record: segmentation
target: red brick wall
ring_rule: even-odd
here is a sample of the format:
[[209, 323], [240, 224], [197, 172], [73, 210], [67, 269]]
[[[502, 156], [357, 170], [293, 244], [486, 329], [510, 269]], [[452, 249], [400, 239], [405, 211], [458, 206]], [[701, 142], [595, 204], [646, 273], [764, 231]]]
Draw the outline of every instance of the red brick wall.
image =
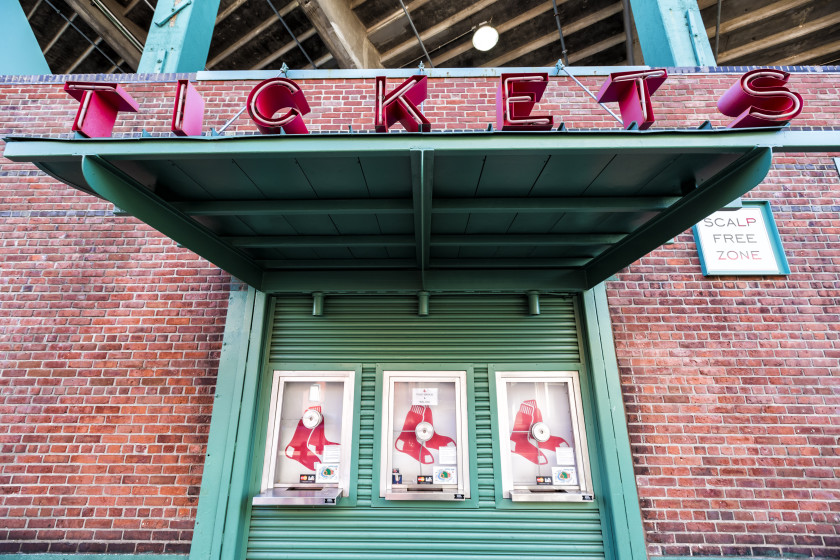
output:
[[630, 267], [607, 285], [643, 514], [651, 554], [749, 555], [768, 556], [795, 554], [840, 557], [840, 243], [840, 179], [831, 157], [776, 156], [774, 168], [761, 186], [750, 193], [749, 198], [770, 200], [792, 272], [788, 277], [702, 277], [693, 236], [689, 232]]
[[[187, 552], [191, 536], [230, 280], [226, 274], [130, 218], [114, 217], [110, 205], [66, 188], [28, 166], [0, 160], [0, 552]], [[840, 184], [830, 158], [777, 156], [769, 179], [750, 196], [771, 199], [793, 272], [788, 278], [702, 278], [692, 237], [686, 234], [632, 266], [608, 287], [650, 554], [793, 554], [840, 556], [840, 440], [840, 371], [840, 257], [838, 250]], [[59, 86], [12, 83], [0, 84], [0, 134], [67, 134], [77, 105]], [[424, 111], [435, 130], [483, 129], [495, 120], [496, 79], [432, 79]], [[312, 80], [301, 80], [313, 110], [306, 120], [311, 131], [373, 129], [373, 80]], [[715, 111], [715, 99], [738, 78], [735, 74], [673, 75], [654, 97], [657, 126], [695, 127], [708, 118], [717, 127], [729, 121]], [[141, 114], [121, 114], [114, 135], [167, 134], [175, 84], [127, 82], [124, 87], [140, 104]], [[615, 122], [568, 79], [553, 79], [538, 110], [571, 127], [615, 127]], [[805, 96], [806, 108], [797, 126], [840, 126], [840, 96], [837, 74], [794, 74], [790, 85]], [[207, 129], [220, 127], [241, 108], [254, 82], [197, 83], [208, 105]], [[256, 132], [245, 113], [227, 130], [230, 135]], [[584, 77], [582, 81], [595, 91], [604, 78]]]

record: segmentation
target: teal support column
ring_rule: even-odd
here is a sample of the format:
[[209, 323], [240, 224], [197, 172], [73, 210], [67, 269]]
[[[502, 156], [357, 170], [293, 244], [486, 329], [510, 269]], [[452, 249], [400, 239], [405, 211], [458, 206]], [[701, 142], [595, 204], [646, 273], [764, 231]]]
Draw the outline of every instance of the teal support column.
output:
[[0, 0], [0, 48], [5, 53], [0, 59], [0, 75], [37, 75], [50, 74], [51, 72], [27, 19], [19, 0]]
[[716, 61], [701, 18], [697, 0], [630, 0], [634, 20], [645, 64], [656, 67], [716, 66]]
[[189, 560], [239, 560], [244, 542], [244, 534], [250, 514], [250, 494], [253, 474], [251, 470], [250, 459], [253, 453], [253, 424], [258, 401], [258, 389], [268, 302], [265, 294], [254, 289], [241, 290], [234, 284], [230, 295], [219, 366], [204, 468], [202, 479], [193, 538]]
[[601, 479], [604, 485], [602, 498], [608, 507], [602, 509], [602, 522], [605, 532], [613, 535], [612, 550], [607, 552], [607, 558], [618, 560], [647, 560], [645, 537], [633, 464], [625, 411], [605, 286], [601, 283], [583, 293], [582, 299], [585, 322], [585, 335], [592, 378], [593, 405], [599, 422], [599, 439], [593, 444], [600, 447], [601, 461]]
[[204, 69], [207, 59], [220, 0], [158, 0], [153, 19], [137, 71], [139, 73], [175, 73], [196, 72]]

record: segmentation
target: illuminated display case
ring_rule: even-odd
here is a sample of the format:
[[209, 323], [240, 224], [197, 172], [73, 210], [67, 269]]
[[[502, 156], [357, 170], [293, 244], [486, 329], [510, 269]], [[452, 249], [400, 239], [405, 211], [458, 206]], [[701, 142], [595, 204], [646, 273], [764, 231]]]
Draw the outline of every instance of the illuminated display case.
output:
[[466, 371], [383, 371], [383, 384], [380, 496], [388, 500], [460, 500], [469, 499], [470, 486], [468, 456]]
[[354, 371], [274, 371], [261, 493], [253, 498], [254, 505], [336, 505], [342, 495], [346, 496], [350, 481], [353, 415]]
[[499, 428], [498, 432], [500, 453], [503, 496], [516, 502], [577, 501], [591, 501], [593, 498], [578, 375], [577, 371], [555, 372], [519, 372], [496, 372], [496, 381]]

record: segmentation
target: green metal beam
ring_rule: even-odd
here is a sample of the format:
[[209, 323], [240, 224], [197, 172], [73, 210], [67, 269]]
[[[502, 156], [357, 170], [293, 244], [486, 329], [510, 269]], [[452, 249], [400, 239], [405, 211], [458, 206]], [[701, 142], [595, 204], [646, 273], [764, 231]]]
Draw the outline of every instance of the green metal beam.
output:
[[269, 293], [281, 292], [304, 293], [319, 291], [338, 293], [365, 291], [469, 291], [479, 290], [521, 292], [528, 290], [553, 291], [582, 291], [585, 287], [585, 276], [583, 270], [548, 270], [544, 269], [510, 270], [479, 269], [473, 270], [431, 270], [426, 270], [425, 287], [421, 282], [416, 270], [397, 271], [391, 270], [349, 270], [338, 273], [334, 271], [287, 271], [277, 272], [267, 271], [264, 282], [264, 290]]
[[262, 270], [246, 255], [223, 242], [211, 231], [174, 208], [147, 188], [97, 156], [83, 156], [81, 166], [84, 178], [95, 193], [181, 244], [252, 286], [259, 287], [262, 279]]
[[[582, 267], [591, 261], [593, 257], [569, 258], [529, 258], [462, 259], [430, 259], [428, 267], [436, 269], [496, 269], [509, 268], [516, 269]], [[416, 259], [300, 259], [278, 260], [256, 260], [257, 264], [267, 269], [288, 270], [296, 269], [300, 270], [375, 269], [413, 269], [417, 266]]]
[[757, 186], [766, 176], [772, 162], [772, 151], [768, 148], [755, 148], [752, 152], [738, 159], [725, 169], [685, 196], [666, 213], [653, 218], [626, 238], [623, 242], [608, 249], [587, 267], [588, 287], [593, 287], [636, 260], [638, 255], [644, 255], [655, 249], [668, 240], [683, 232], [686, 224], [695, 224], [713, 212]]
[[630, 0], [634, 20], [645, 64], [649, 66], [664, 67], [716, 66], [713, 52], [705, 30], [696, 0]]
[[490, 246], [494, 247], [507, 246], [566, 246], [589, 245], [601, 245], [617, 243], [626, 236], [622, 233], [589, 233], [585, 234], [537, 234], [469, 235], [433, 235], [430, 243], [434, 246]]
[[155, 11], [138, 68], [136, 73], [179, 73], [196, 72], [205, 69], [217, 13], [219, 8], [220, 0], [158, 0]]
[[436, 199], [433, 214], [496, 213], [529, 213], [538, 214], [542, 213], [575, 212], [589, 213], [596, 212], [636, 212], [642, 210], [659, 210], [666, 209], [680, 199], [677, 197], [538, 197], [532, 198], [484, 198], [468, 199]]
[[303, 270], [324, 270], [347, 269], [353, 270], [366, 269], [413, 269], [416, 265], [416, 259], [359, 259], [350, 258], [346, 259], [320, 259], [258, 260], [257, 263], [267, 269], [290, 270], [294, 269]]
[[0, 0], [0, 48], [5, 54], [0, 59], [0, 75], [39, 75], [52, 74], [50, 69], [24, 12], [19, 0]]
[[417, 267], [420, 271], [421, 285], [425, 284], [425, 271], [429, 264], [431, 231], [433, 182], [434, 172], [434, 150], [411, 150], [411, 176], [414, 213], [414, 226]]
[[406, 246], [413, 247], [415, 243], [414, 237], [410, 235], [321, 235], [313, 236], [289, 235], [287, 236], [245, 236], [227, 237], [221, 238], [235, 247], [252, 248], [346, 247], [353, 246], [360, 247], [393, 247]]
[[347, 215], [376, 213], [381, 214], [413, 214], [413, 208], [410, 199], [351, 199], [349, 200], [237, 200], [181, 202], [176, 202], [172, 205], [186, 214], [194, 216], [281, 216], [308, 215]]
[[[173, 206], [189, 216], [269, 216], [326, 215], [387, 214], [391, 215], [410, 214], [414, 212], [412, 201], [403, 199], [296, 200], [227, 200], [172, 202]], [[635, 212], [643, 210], [661, 210], [667, 208], [680, 199], [676, 197], [536, 197], [532, 198], [494, 198], [434, 199], [431, 214], [500, 213], [528, 213], [535, 214], [565, 212], [587, 213], [600, 212]]]
[[290, 158], [309, 156], [403, 155], [414, 148], [435, 150], [438, 157], [464, 154], [527, 153], [551, 155], [556, 153], [579, 154], [594, 152], [639, 154], [650, 153], [665, 154], [737, 152], [745, 153], [756, 147], [772, 147], [775, 151], [840, 152], [840, 130], [807, 131], [768, 129], [714, 129], [710, 130], [677, 130], [553, 133], [522, 133], [486, 132], [455, 134], [438, 133], [375, 135], [346, 134], [218, 137], [103, 139], [80, 140], [8, 138], [4, 156], [15, 161], [49, 161], [73, 160], [84, 155], [99, 155], [106, 159], [159, 159], [166, 160], [183, 159], [226, 158], [264, 156], [269, 155], [273, 158]]

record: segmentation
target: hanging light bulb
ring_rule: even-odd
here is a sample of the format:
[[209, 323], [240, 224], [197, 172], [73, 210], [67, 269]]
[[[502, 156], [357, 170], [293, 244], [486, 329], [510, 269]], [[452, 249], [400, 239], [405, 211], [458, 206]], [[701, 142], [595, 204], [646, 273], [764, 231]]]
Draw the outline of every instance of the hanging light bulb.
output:
[[493, 48], [497, 44], [499, 37], [498, 31], [493, 27], [485, 23], [479, 26], [474, 35], [472, 41], [473, 44], [476, 49], [482, 51], [487, 51]]

